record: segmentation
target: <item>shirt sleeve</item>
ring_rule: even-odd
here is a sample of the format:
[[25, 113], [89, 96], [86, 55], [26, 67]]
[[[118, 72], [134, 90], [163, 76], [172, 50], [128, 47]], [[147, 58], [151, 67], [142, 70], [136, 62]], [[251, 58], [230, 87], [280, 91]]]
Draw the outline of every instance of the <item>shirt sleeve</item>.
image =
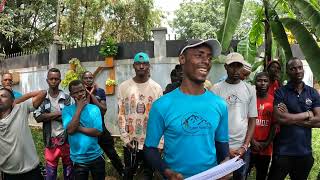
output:
[[122, 94], [122, 88], [121, 84], [119, 87], [118, 100], [118, 124], [120, 133], [120, 137], [124, 144], [128, 144], [130, 141], [129, 135], [126, 130], [126, 120], [125, 111], [124, 98]]
[[[71, 96], [67, 95], [65, 95], [66, 97], [64, 104], [64, 105], [68, 106], [74, 104], [73, 102], [72, 104], [72, 100]], [[62, 107], [62, 109], [63, 109], [63, 108]]]
[[22, 97], [23, 96], [20, 92], [14, 91], [13, 92], [15, 99], [18, 99]]
[[218, 84], [214, 84], [210, 90], [211, 91], [215, 94], [218, 95], [220, 95], [219, 90], [219, 86], [218, 88], [219, 85]]
[[100, 100], [106, 101], [106, 97], [105, 92], [103, 89], [99, 88], [99, 91], [98, 89], [97, 94], [100, 98]]
[[320, 96], [316, 89], [312, 89], [313, 99], [312, 108], [320, 107]]
[[163, 136], [165, 127], [164, 120], [157, 108], [157, 104], [154, 104], [151, 108], [149, 115], [149, 117], [147, 127], [145, 145], [148, 147], [153, 147], [157, 148], [159, 144], [161, 137]]
[[274, 96], [274, 100], [273, 105], [275, 106], [281, 103], [284, 103], [284, 98], [282, 94], [283, 94], [281, 90], [282, 89], [278, 89], [277, 91], [276, 89]]
[[28, 113], [33, 112], [35, 109], [33, 105], [33, 103], [32, 98], [31, 98], [27, 100], [22, 103], [27, 107]]
[[257, 106], [256, 91], [254, 87], [252, 86], [250, 87], [251, 91], [251, 95], [250, 93], [251, 97], [249, 102], [248, 111], [248, 116], [249, 118], [253, 117], [257, 117], [258, 115], [257, 110]]
[[44, 104], [46, 103], [43, 102], [33, 113], [33, 117], [35, 118], [39, 117], [43, 112], [44, 114], [44, 109], [45, 105]]
[[101, 132], [103, 131], [102, 128], [102, 119], [100, 110], [97, 106], [93, 105], [91, 106], [93, 107], [92, 110], [90, 112], [91, 117], [95, 118], [93, 119], [89, 122], [93, 122], [92, 127], [93, 128], [94, 128]]
[[273, 98], [270, 94], [268, 98], [270, 98], [270, 103], [272, 107], [270, 109], [271, 117], [270, 118], [271, 122], [270, 120], [271, 124], [275, 124], [276, 122], [273, 115], [274, 111], [273, 113], [273, 108], [274, 96]]
[[157, 99], [160, 98], [163, 94], [162, 88], [159, 86], [157, 94]]
[[66, 108], [63, 108], [62, 113], [62, 122], [64, 129], [68, 129], [67, 128], [72, 119], [72, 114], [70, 112], [68, 107], [64, 107]]
[[220, 115], [220, 119], [219, 124], [215, 133], [215, 141], [222, 142], [227, 142], [229, 141], [228, 130], [228, 113], [227, 106], [228, 105], [224, 104], [223, 105], [221, 108]]

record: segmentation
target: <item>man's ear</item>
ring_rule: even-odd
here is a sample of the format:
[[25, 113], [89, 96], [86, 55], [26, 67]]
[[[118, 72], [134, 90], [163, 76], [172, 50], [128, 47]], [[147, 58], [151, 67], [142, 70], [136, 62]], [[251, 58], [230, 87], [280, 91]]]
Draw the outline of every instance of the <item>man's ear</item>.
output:
[[181, 65], [184, 65], [186, 60], [184, 55], [182, 54], [180, 55], [179, 56], [179, 61]]
[[228, 65], [226, 64], [224, 64], [225, 70], [227, 70]]

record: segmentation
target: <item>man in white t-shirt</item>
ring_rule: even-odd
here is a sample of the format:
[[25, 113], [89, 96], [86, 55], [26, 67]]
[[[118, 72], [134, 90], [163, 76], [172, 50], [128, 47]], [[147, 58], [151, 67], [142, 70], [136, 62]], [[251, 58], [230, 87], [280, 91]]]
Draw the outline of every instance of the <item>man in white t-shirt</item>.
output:
[[39, 160], [28, 123], [28, 115], [39, 106], [46, 96], [46, 91], [39, 91], [28, 93], [21, 97], [15, 101], [13, 92], [10, 90], [5, 88], [1, 88], [0, 91], [0, 157], [0, 169], [3, 173], [4, 180], [18, 180], [27, 179], [38, 180], [43, 179], [39, 166]]
[[118, 116], [118, 120], [120, 131], [121, 139], [124, 143], [124, 147], [125, 177], [128, 180], [132, 179], [138, 166], [138, 162], [143, 161], [144, 179], [152, 179], [153, 173], [152, 167], [146, 164], [144, 160], [143, 148], [146, 135], [146, 130], [149, 112], [151, 108], [152, 103], [162, 95], [162, 90], [159, 84], [158, 84], [150, 78], [150, 67], [149, 58], [146, 53], [141, 52], [135, 55], [134, 60], [133, 67], [136, 73], [135, 77], [132, 78], [123, 82], [119, 85], [118, 100], [118, 105], [119, 109]]
[[246, 178], [246, 174], [248, 167], [249, 163], [249, 159], [250, 153], [248, 148], [254, 132], [256, 119], [257, 115], [256, 102], [256, 95], [255, 88], [249, 84], [241, 80], [241, 72], [243, 68], [244, 64], [246, 64], [242, 55], [238, 53], [230, 53], [227, 57], [225, 68], [227, 72], [228, 78], [224, 81], [220, 82], [214, 86], [212, 90], [218, 95], [224, 98], [228, 105], [228, 111], [229, 137], [229, 141], [230, 157], [238, 156], [238, 155], [242, 157], [246, 163], [245, 165], [233, 173], [233, 179], [237, 180], [241, 180]]

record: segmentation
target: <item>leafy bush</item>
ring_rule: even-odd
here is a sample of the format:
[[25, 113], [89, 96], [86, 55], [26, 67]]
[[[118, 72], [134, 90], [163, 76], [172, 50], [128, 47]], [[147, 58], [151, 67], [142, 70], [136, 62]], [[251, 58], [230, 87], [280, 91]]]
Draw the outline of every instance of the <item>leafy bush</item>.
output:
[[70, 82], [74, 80], [81, 79], [82, 74], [87, 70], [83, 67], [82, 66], [79, 59], [75, 58], [72, 58], [69, 62], [69, 64], [72, 64], [76, 66], [75, 70], [73, 70], [71, 69], [67, 71], [62, 81], [61, 80], [61, 85], [64, 89], [68, 88]]
[[99, 54], [105, 57], [112, 57], [116, 56], [118, 51], [118, 47], [117, 43], [115, 39], [111, 37], [108, 37], [105, 42], [101, 45], [99, 52]]
[[113, 79], [108, 78], [106, 81], [106, 86], [113, 86], [117, 85], [117, 82]]

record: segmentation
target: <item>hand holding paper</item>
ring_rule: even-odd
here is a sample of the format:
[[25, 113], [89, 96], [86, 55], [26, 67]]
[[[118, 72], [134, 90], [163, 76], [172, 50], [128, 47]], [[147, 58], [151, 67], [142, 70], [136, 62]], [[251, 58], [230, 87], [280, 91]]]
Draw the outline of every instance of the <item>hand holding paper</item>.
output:
[[225, 162], [210, 169], [195, 175], [186, 179], [187, 180], [213, 180], [221, 178], [227, 175], [243, 166], [245, 164], [243, 160], [238, 157], [240, 156], [237, 156]]

